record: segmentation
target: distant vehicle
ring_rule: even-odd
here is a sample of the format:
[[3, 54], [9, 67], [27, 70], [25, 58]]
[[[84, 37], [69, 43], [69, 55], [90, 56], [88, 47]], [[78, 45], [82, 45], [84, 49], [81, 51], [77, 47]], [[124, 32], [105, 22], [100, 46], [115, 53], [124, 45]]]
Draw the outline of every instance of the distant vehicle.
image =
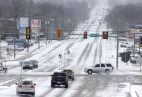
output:
[[0, 72], [2, 72], [6, 73], [7, 71], [7, 67], [5, 66], [1, 63], [0, 64]]
[[136, 57], [131, 56], [130, 58], [130, 62], [134, 64], [136, 64], [138, 60], [138, 57], [134, 56]]
[[31, 45], [24, 39], [15, 39], [17, 40], [13, 40], [7, 41], [8, 45], [14, 45], [14, 43], [15, 42], [15, 46], [16, 45], [17, 45], [21, 46], [25, 48]]
[[30, 60], [28, 61], [32, 64], [34, 68], [38, 68], [38, 61], [36, 60]]
[[101, 64], [97, 64], [92, 67], [88, 68], [85, 68], [84, 71], [89, 74], [95, 73], [104, 72], [108, 73], [112, 71], [113, 70], [113, 66], [109, 63], [106, 64], [102, 63]]
[[121, 45], [126, 45], [126, 47], [130, 47], [134, 46], [133, 40], [132, 40], [128, 38], [119, 38], [119, 43], [120, 41]]
[[123, 48], [127, 48], [127, 45], [125, 44], [120, 44], [120, 47]]
[[57, 85], [64, 85], [66, 89], [67, 87], [68, 89], [68, 77], [66, 73], [62, 72], [54, 72], [53, 76], [52, 74], [51, 83], [51, 88], [54, 88], [56, 84]]
[[17, 95], [24, 94], [29, 94], [33, 96], [35, 96], [35, 87], [36, 83], [35, 85], [32, 80], [20, 80], [17, 84], [16, 82], [17, 88], [16, 86], [16, 91]]
[[67, 74], [68, 78], [69, 79], [74, 80], [74, 74], [73, 70], [69, 69], [64, 69], [63, 72], [65, 72]]
[[28, 61], [24, 61], [22, 62], [21, 62], [23, 70], [26, 69], [33, 69], [34, 68], [33, 64], [32, 64]]
[[127, 48], [127, 51], [133, 53], [138, 54], [139, 52], [139, 50], [135, 48], [136, 49], [132, 48]]
[[[15, 45], [15, 51], [21, 51], [24, 50], [24, 47], [23, 47], [19, 45]], [[9, 50], [10, 50], [14, 51], [14, 45], [10, 45], [6, 48]]]

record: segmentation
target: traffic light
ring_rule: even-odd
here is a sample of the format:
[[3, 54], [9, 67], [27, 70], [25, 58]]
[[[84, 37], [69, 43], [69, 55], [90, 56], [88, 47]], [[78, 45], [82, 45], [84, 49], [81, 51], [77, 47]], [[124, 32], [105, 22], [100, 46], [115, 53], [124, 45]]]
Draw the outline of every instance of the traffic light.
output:
[[61, 38], [62, 36], [62, 29], [59, 28], [56, 30], [57, 38]]
[[103, 32], [102, 35], [103, 39], [108, 39], [108, 32]]
[[83, 35], [84, 39], [87, 39], [87, 31], [85, 31]]
[[26, 39], [31, 39], [31, 28], [30, 27], [26, 27]]
[[124, 52], [122, 53], [121, 54], [121, 60], [126, 63], [127, 62], [130, 60], [130, 52]]

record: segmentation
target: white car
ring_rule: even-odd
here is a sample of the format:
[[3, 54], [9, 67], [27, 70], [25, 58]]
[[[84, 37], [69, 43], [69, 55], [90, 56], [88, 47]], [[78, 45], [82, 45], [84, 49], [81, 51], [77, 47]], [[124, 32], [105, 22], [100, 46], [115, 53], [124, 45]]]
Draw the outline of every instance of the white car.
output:
[[84, 73], [85, 72], [89, 74], [95, 73], [104, 72], [108, 73], [112, 71], [113, 70], [113, 66], [109, 63], [104, 64], [106, 63], [104, 63], [100, 63], [102, 64], [97, 64], [92, 67], [87, 67], [84, 69]]
[[36, 83], [35, 85], [32, 80], [20, 80], [17, 84], [16, 82], [17, 88], [16, 86], [16, 91], [17, 95], [24, 94], [28, 94], [34, 96], [35, 96], [35, 87]]

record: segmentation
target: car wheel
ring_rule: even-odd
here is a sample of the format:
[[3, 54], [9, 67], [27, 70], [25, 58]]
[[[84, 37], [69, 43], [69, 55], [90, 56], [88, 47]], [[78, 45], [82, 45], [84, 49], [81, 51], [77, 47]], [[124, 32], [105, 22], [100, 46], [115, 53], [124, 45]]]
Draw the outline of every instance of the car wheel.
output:
[[65, 86], [65, 88], [68, 88], [68, 83], [66, 83]]
[[87, 74], [92, 74], [93, 71], [91, 70], [86, 71], [89, 73]]
[[19, 92], [16, 92], [17, 95], [19, 95]]
[[36, 65], [35, 68], [38, 68], [38, 65]]
[[7, 73], [7, 69], [6, 70], [5, 68], [4, 73]]
[[72, 81], [74, 81], [74, 77], [73, 76]]
[[51, 88], [54, 88], [54, 84], [51, 84]]
[[106, 69], [105, 71], [106, 73], [110, 73], [110, 70]]
[[133, 61], [134, 64], [136, 64], [136, 61]]
[[35, 97], [35, 93], [33, 93], [32, 96]]

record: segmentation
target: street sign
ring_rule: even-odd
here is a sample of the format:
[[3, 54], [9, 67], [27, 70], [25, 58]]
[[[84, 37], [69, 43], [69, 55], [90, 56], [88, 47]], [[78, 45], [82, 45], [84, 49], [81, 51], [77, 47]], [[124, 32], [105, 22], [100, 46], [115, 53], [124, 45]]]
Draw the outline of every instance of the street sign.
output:
[[90, 37], [98, 37], [100, 35], [97, 33], [93, 34], [90, 34]]
[[31, 22], [31, 28], [34, 29], [41, 29], [41, 19], [32, 19]]
[[[29, 23], [29, 18], [27, 17], [20, 17], [20, 26], [19, 24], [21, 30], [22, 29], [26, 29], [24, 28], [28, 27]], [[23, 31], [23, 33], [24, 33], [24, 32]]]

